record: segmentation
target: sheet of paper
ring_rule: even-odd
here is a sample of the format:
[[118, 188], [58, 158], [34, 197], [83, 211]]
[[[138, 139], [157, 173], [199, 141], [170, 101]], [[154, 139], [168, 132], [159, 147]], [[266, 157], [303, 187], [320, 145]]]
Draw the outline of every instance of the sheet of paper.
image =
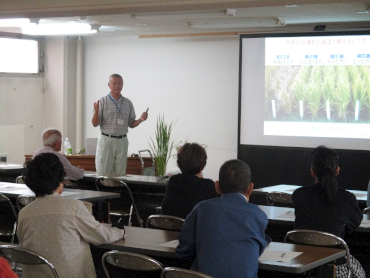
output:
[[29, 188], [21, 187], [12, 186], [8, 186], [6, 187], [1, 188], [1, 192], [10, 192], [20, 190], [25, 190]]
[[278, 216], [276, 217], [279, 218], [284, 218], [295, 219], [295, 215], [294, 211], [289, 211], [285, 213]]
[[370, 220], [366, 220], [364, 218], [361, 222], [360, 227], [365, 228], [370, 228]]
[[167, 242], [160, 245], [160, 246], [164, 247], [175, 248], [178, 246], [179, 242], [178, 240], [173, 240], [168, 242]]
[[80, 194], [82, 193], [70, 192], [62, 192], [61, 196], [67, 196]]
[[287, 262], [298, 256], [304, 252], [288, 252], [273, 250], [265, 250], [263, 254], [259, 257], [259, 261], [270, 261], [283, 262]]
[[357, 199], [367, 198], [367, 193], [354, 193], [354, 195], [355, 195]]

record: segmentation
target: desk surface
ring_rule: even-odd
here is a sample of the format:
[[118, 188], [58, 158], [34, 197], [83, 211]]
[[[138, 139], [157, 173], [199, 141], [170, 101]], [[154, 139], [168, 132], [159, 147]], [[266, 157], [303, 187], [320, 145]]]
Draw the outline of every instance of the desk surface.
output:
[[[259, 208], [266, 213], [268, 220], [269, 218], [269, 223], [274, 224], [290, 225], [294, 225], [295, 217], [295, 212], [294, 208], [281, 207], [269, 206], [259, 205]], [[356, 232], [361, 232], [370, 233], [370, 215], [364, 214], [363, 216], [363, 220], [359, 228], [356, 229]]]
[[21, 173], [23, 170], [24, 169], [22, 164], [3, 163], [2, 163], [0, 163], [0, 173], [8, 173], [17, 172]]
[[[122, 180], [126, 183], [133, 184], [141, 184], [158, 186], [162, 187], [166, 187], [167, 183], [165, 180], [158, 181], [159, 177], [155, 176], [132, 175], [131, 175], [125, 175], [127, 176], [114, 177], [114, 179]], [[85, 171], [84, 179], [94, 179], [99, 176], [101, 176], [96, 173], [97, 172]]]
[[[261, 195], [265, 195], [269, 192], [276, 191], [291, 194], [297, 189], [301, 187], [301, 186], [296, 185], [292, 185], [280, 184], [282, 185], [278, 185], [261, 188], [257, 189], [253, 189], [253, 194]], [[366, 202], [367, 200], [367, 193], [366, 191], [354, 190], [347, 190], [350, 192], [354, 194], [359, 202]]]
[[[120, 193], [105, 192], [97, 191], [70, 189], [65, 188], [61, 195], [69, 198], [87, 201], [93, 202], [102, 200], [118, 198], [120, 197]], [[0, 193], [2, 193], [10, 198], [16, 198], [20, 195], [29, 195], [34, 196], [34, 194], [25, 184], [21, 184], [5, 182], [0, 182]]]
[[[301, 273], [317, 267], [342, 257], [345, 255], [345, 251], [340, 249], [306, 246], [293, 244], [272, 242], [265, 250], [274, 250], [284, 252], [302, 252], [304, 253], [288, 262], [262, 261], [259, 262], [259, 267], [260, 269], [290, 273]], [[160, 245], [173, 240], [176, 240], [179, 233], [177, 232], [135, 227], [125, 227], [127, 237], [115, 243], [101, 245], [93, 248], [99, 248], [109, 250], [118, 250], [138, 253], [150, 256], [170, 258], [176, 258], [175, 253], [175, 248], [166, 247], [160, 246]]]

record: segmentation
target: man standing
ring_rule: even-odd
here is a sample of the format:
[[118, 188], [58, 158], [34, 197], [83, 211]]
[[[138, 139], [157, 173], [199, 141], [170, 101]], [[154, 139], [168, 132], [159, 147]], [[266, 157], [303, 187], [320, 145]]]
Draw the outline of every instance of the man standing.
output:
[[110, 89], [110, 93], [106, 96], [101, 98], [96, 102], [94, 104], [94, 113], [92, 119], [92, 123], [94, 127], [100, 125], [101, 134], [99, 135], [96, 154], [95, 162], [97, 173], [101, 175], [112, 176], [121, 176], [126, 174], [127, 159], [128, 141], [127, 137], [128, 127], [133, 128], [137, 127], [141, 122], [146, 120], [148, 115], [145, 111], [138, 120], [135, 120], [136, 117], [134, 108], [131, 101], [120, 94], [123, 86], [123, 80], [121, 76], [117, 74], [111, 74], [108, 85]]
[[58, 157], [62, 164], [66, 173], [66, 177], [70, 180], [78, 180], [83, 178], [84, 174], [84, 170], [76, 167], [72, 165], [69, 161], [64, 155], [58, 152], [61, 151], [62, 139], [62, 135], [59, 130], [53, 129], [49, 129], [44, 131], [42, 135], [42, 139], [44, 147], [40, 149], [36, 150], [32, 158], [33, 159], [38, 155], [42, 153], [53, 153]]

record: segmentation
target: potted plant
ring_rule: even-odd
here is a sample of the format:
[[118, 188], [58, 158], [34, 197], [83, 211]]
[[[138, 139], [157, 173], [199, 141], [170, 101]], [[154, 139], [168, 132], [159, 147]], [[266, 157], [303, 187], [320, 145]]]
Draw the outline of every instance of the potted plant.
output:
[[156, 175], [159, 176], [164, 176], [166, 172], [166, 167], [172, 151], [174, 143], [171, 139], [171, 134], [174, 124], [172, 121], [170, 124], [165, 123], [164, 116], [158, 115], [155, 133], [155, 141], [150, 137], [151, 142], [149, 144], [154, 156], [156, 164], [156, 170], [157, 168]]

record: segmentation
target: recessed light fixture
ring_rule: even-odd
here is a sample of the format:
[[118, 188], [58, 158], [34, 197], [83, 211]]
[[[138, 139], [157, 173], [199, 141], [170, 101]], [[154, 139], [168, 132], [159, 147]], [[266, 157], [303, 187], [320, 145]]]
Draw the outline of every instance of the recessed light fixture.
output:
[[284, 5], [289, 8], [297, 7], [299, 5]]
[[145, 23], [136, 23], [133, 25], [138, 26], [146, 26], [149, 24]]
[[30, 20], [27, 18], [16, 18], [14, 19], [0, 19], [0, 27], [21, 27], [30, 23]]
[[79, 23], [62, 23], [64, 24], [50, 23], [48, 24], [44, 23], [46, 24], [32, 25], [34, 24], [25, 26], [21, 29], [23, 34], [36, 35], [69, 35], [88, 34], [95, 33], [97, 32], [96, 28], [95, 30], [89, 25], [91, 24]]

